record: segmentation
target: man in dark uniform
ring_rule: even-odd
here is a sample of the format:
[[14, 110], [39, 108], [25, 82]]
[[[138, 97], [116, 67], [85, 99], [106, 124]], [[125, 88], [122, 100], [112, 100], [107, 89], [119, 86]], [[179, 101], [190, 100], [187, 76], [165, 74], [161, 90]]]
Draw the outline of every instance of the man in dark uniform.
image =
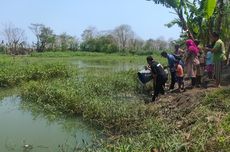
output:
[[152, 98], [152, 102], [154, 102], [156, 98], [157, 98], [159, 93], [163, 94], [165, 93], [164, 88], [165, 84], [167, 80], [167, 75], [164, 70], [161, 64], [153, 60], [152, 56], [149, 56], [145, 59], [147, 59], [147, 62], [152, 73], [154, 82], [154, 94]]

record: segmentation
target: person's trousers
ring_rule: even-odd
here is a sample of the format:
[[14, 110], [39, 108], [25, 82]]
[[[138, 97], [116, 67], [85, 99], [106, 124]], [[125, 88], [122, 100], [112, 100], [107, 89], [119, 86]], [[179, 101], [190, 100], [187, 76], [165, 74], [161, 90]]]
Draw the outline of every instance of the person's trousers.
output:
[[171, 82], [169, 90], [170, 89], [174, 89], [174, 86], [176, 82], [176, 72], [170, 72], [171, 76]]
[[158, 93], [163, 94], [165, 93], [164, 88], [165, 84], [167, 80], [167, 78], [164, 78], [159, 76], [159, 78], [157, 78], [155, 83], [154, 90], [154, 95], [152, 99], [152, 101], [155, 101], [155, 98], [160, 94]]

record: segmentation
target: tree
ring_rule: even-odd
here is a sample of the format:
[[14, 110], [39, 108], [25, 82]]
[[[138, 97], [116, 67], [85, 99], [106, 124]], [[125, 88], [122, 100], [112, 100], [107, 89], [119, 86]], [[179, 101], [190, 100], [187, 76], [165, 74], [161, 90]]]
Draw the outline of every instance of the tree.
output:
[[187, 10], [186, 6], [188, 2], [189, 4], [191, 3], [187, 0], [146, 0], [148, 1], [152, 1], [156, 4], [162, 4], [162, 5], [167, 7], [168, 8], [172, 9], [176, 15], [177, 15], [179, 19], [176, 20], [180, 22], [175, 22], [175, 19], [174, 22], [176, 23], [185, 31], [189, 30], [188, 29], [188, 26], [186, 20], [184, 16], [186, 14]]
[[88, 28], [84, 30], [81, 36], [83, 41], [87, 41], [91, 39], [96, 37], [97, 35], [97, 29], [94, 27], [88, 27]]
[[16, 27], [12, 24], [6, 24], [2, 32], [4, 37], [5, 37], [6, 42], [8, 47], [7, 53], [12, 54], [19, 54], [19, 47], [23, 47], [25, 45], [26, 41], [25, 31], [23, 29]]
[[0, 53], [6, 53], [5, 50], [6, 52], [5, 44], [4, 46], [4, 41], [2, 40], [0, 44]]
[[[207, 44], [211, 42], [210, 38], [210, 34], [214, 31], [221, 33], [221, 37], [222, 37], [228, 49], [227, 57], [229, 55], [230, 49], [229, 38], [230, 40], [229, 34], [230, 36], [229, 28], [230, 20], [229, 22], [230, 7], [229, 0], [175, 0], [150, 0], [157, 4], [161, 4], [169, 8], [172, 8], [175, 12], [179, 18], [172, 21], [171, 23], [167, 24], [168, 28], [176, 24], [182, 27], [183, 30], [188, 29], [190, 36], [194, 39], [194, 35], [204, 43], [202, 44]], [[186, 18], [183, 17], [185, 16]]]
[[132, 49], [134, 51], [142, 50], [140, 49], [143, 47], [144, 41], [140, 38], [132, 38], [134, 39], [130, 39], [129, 44], [130, 49]]
[[81, 43], [80, 47], [82, 51], [100, 52], [104, 52], [108, 53], [117, 52], [118, 50], [118, 45], [117, 47], [116, 43], [111, 35], [102, 35], [95, 37]]
[[40, 24], [33, 24], [33, 22], [29, 28], [31, 29], [31, 30], [35, 35], [37, 39], [36, 48], [36, 49], [38, 52], [42, 52], [46, 50], [44, 49], [50, 49], [50, 48], [52, 49], [54, 45], [55, 41], [55, 36], [52, 29], [49, 27], [44, 26], [46, 25]]
[[[229, 19], [230, 11], [230, 2], [228, 1], [224, 1], [223, 13], [222, 20], [222, 26], [221, 31], [222, 35], [221, 36], [224, 41], [225, 42], [227, 51], [226, 54], [227, 57], [230, 57], [230, 17]], [[229, 61], [230, 59], [228, 59], [228, 61], [229, 63], [230, 61]]]
[[30, 25], [29, 28], [35, 35], [37, 40], [36, 45], [36, 50], [38, 51], [40, 49], [40, 45], [41, 41], [40, 43], [41, 28], [45, 26], [43, 24], [31, 23], [31, 27]]
[[68, 33], [62, 33], [61, 35], [57, 35], [56, 38], [56, 42], [57, 48], [61, 49], [63, 51], [70, 50], [74, 51], [78, 50], [78, 42], [76, 38], [72, 36], [67, 34]]
[[98, 46], [99, 48], [97, 49], [101, 52], [111, 53], [118, 52], [119, 50], [117, 45], [112, 35], [108, 34], [110, 35], [103, 35], [97, 38]]
[[175, 14], [179, 17], [170, 22], [167, 26], [170, 27], [176, 24], [180, 27], [181, 27], [183, 31], [187, 31], [190, 38], [195, 39], [194, 35], [197, 37], [201, 37], [200, 33], [204, 33], [207, 31], [203, 32], [202, 28], [207, 25], [208, 21], [211, 17], [216, 7], [216, 0], [192, 0], [194, 1], [188, 0], [149, 0], [147, 1], [152, 1], [156, 4], [161, 4], [173, 10]]
[[160, 51], [172, 49], [171, 47], [172, 39], [169, 39], [169, 41], [167, 41], [163, 38], [165, 37], [160, 37], [155, 40], [153, 39], [148, 39], [145, 43], [143, 47], [144, 51], [145, 50]]
[[128, 47], [129, 47], [128, 45], [130, 40], [134, 39], [134, 33], [131, 27], [131, 26], [124, 24], [122, 25], [121, 25], [115, 28], [113, 32], [113, 35], [119, 47], [119, 50], [124, 50]]
[[41, 32], [39, 36], [41, 44], [40, 46], [40, 50], [38, 51], [42, 51], [41, 52], [48, 48], [51, 48], [48, 46], [52, 46], [52, 45], [55, 41], [55, 35], [53, 34], [53, 30], [49, 27], [44, 27], [46, 26], [40, 28]]

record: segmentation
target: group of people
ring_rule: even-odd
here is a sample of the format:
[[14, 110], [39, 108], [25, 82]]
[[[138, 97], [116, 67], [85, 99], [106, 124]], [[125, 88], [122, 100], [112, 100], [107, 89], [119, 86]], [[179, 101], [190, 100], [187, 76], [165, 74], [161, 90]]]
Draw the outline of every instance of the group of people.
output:
[[153, 59], [152, 56], [148, 56], [147, 59], [148, 66], [151, 71], [153, 77], [154, 83], [154, 94], [152, 98], [152, 102], [155, 101], [159, 94], [165, 94], [165, 83], [167, 82], [168, 78], [167, 74], [164, 69], [169, 68], [171, 78], [171, 82], [169, 90], [173, 90], [176, 82], [178, 85], [178, 89], [180, 92], [185, 90], [184, 81], [184, 76], [186, 72], [187, 76], [191, 81], [190, 88], [194, 88], [196, 86], [200, 86], [202, 77], [205, 73], [209, 79], [215, 79], [217, 87], [220, 87], [222, 68], [223, 63], [226, 59], [224, 43], [220, 38], [218, 34], [214, 32], [212, 34], [213, 46], [200, 47], [199, 41], [191, 39], [187, 39], [185, 43], [186, 47], [185, 51], [180, 49], [179, 45], [175, 45], [175, 52], [171, 54], [164, 51], [161, 54], [162, 57], [167, 58], [168, 62], [168, 66], [164, 67], [158, 62]]

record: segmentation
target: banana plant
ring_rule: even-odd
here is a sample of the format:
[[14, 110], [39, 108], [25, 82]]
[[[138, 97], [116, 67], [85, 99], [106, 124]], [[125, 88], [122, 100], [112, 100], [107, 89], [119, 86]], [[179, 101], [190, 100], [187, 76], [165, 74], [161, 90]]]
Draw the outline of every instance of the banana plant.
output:
[[[227, 0], [224, 4], [224, 7], [223, 8], [224, 12], [222, 18], [222, 22], [221, 31], [222, 35], [221, 36], [224, 41], [226, 45], [227, 50], [226, 55], [228, 57], [229, 57], [230, 51], [230, 16], [229, 18], [230, 14], [230, 2], [228, 1]], [[230, 62], [229, 60], [228, 62]]]
[[194, 39], [194, 37], [199, 38], [203, 37], [205, 39], [202, 35], [207, 34], [207, 24], [211, 24], [210, 19], [212, 16], [216, 7], [216, 0], [193, 0], [191, 3], [191, 0], [149, 0], [147, 1], [152, 1], [156, 4], [162, 4], [162, 5], [172, 9], [177, 16], [178, 18], [175, 19], [166, 25], [166, 26], [170, 27], [176, 24], [180, 27], [181, 27], [183, 31], [188, 31], [190, 38]]
[[168, 26], [171, 26], [176, 24], [182, 28], [182, 30], [187, 31], [188, 29], [187, 22], [184, 16], [184, 10], [185, 12], [187, 11], [185, 5], [185, 4], [189, 2], [188, 0], [146, 0], [148, 1], [152, 1], [156, 4], [161, 4], [166, 7], [172, 9], [177, 16], [178, 18], [174, 20], [170, 23], [169, 22]]

